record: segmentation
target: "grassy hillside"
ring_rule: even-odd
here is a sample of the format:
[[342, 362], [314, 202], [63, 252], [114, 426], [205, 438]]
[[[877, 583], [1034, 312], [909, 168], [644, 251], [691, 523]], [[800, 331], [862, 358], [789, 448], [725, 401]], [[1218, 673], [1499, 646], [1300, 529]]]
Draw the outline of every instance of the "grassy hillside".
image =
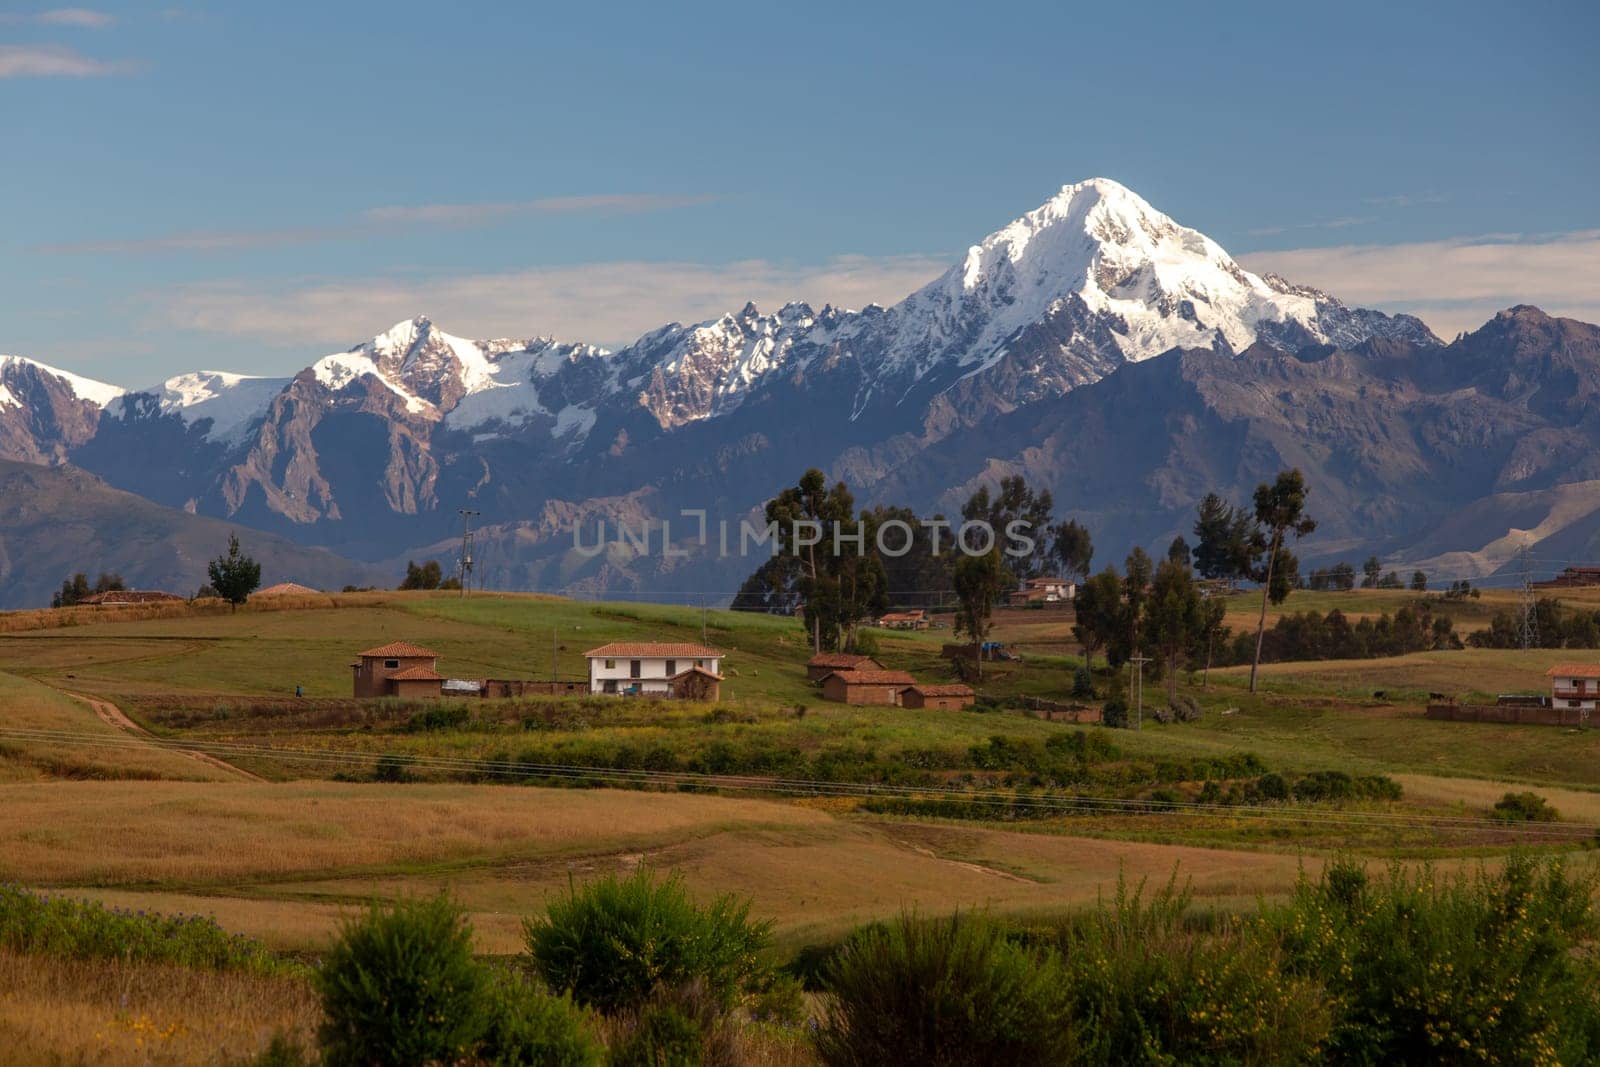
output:
[[226, 549], [229, 532], [239, 532], [249, 554], [262, 564], [264, 585], [291, 580], [316, 588], [340, 589], [347, 584], [394, 583], [395, 577], [321, 549], [307, 548], [281, 537], [241, 529], [237, 525], [165, 507], [114, 488], [81, 470], [0, 461], [0, 609], [46, 606], [63, 580], [84, 570], [91, 578], [104, 569], [121, 573], [131, 587], [191, 594], [206, 580], [206, 563]]

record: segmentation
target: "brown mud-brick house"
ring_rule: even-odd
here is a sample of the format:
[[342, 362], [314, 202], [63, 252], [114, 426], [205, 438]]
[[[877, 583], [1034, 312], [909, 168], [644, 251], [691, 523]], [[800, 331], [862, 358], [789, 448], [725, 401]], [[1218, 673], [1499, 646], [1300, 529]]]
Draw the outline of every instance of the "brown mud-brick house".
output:
[[351, 664], [354, 675], [354, 695], [358, 698], [385, 697], [421, 698], [441, 696], [444, 679], [436, 670], [438, 655], [435, 651], [401, 640], [358, 653], [358, 662]]
[[885, 614], [878, 619], [878, 624], [881, 628], [903, 630], [925, 630], [929, 628], [930, 622], [923, 609], [915, 609], [907, 612], [891, 613]]
[[830, 701], [858, 705], [898, 706], [901, 702], [901, 692], [915, 684], [915, 678], [907, 672], [888, 670], [865, 670], [861, 671], [834, 671], [823, 680], [822, 689], [824, 698]]
[[972, 706], [975, 701], [975, 693], [970, 686], [958, 684], [914, 684], [905, 689], [901, 695], [902, 706], [909, 708], [956, 710]]
[[837, 671], [862, 670], [884, 670], [883, 665], [869, 656], [844, 653], [820, 653], [813, 656], [807, 663], [807, 677], [810, 681], [819, 682], [825, 679], [828, 675]]
[[669, 694], [672, 698], [704, 702], [717, 702], [720, 698], [720, 686], [723, 680], [721, 675], [702, 667], [692, 666], [669, 679]]

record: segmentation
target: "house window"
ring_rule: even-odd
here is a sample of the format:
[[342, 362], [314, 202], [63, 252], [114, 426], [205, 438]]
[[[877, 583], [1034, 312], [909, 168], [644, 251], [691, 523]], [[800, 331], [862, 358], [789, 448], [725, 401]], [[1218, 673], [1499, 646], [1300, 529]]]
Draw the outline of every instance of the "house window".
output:
[[604, 668], [610, 670], [615, 669], [616, 665], [616, 659], [606, 659], [604, 662]]
[[1581, 707], [1581, 701], [1579, 700], [1568, 700], [1568, 707]]
[[665, 660], [665, 672], [668, 677], [673, 677], [677, 674], [676, 665], [676, 661], [672, 659]]
[[384, 661], [384, 667], [387, 669], [394, 669], [398, 668], [400, 664], [398, 659], [388, 659]]
[[700, 659], [696, 659], [693, 661], [696, 668], [704, 668], [704, 660]]
[[637, 679], [641, 677], [641, 661], [637, 659], [630, 660], [630, 678]]

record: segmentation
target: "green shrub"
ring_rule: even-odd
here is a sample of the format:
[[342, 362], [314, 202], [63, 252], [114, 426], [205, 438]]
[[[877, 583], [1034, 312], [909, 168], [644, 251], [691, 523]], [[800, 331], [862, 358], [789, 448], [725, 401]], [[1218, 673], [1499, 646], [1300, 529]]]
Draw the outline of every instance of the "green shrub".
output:
[[403, 728], [408, 732], [425, 732], [458, 729], [466, 725], [470, 718], [469, 709], [463, 705], [446, 705], [432, 707], [411, 715]]
[[115, 958], [133, 962], [160, 962], [213, 970], [239, 970], [265, 974], [286, 973], [298, 969], [254, 940], [228, 933], [209, 917], [172, 915], [109, 908], [99, 903], [46, 895], [0, 883], [0, 948], [23, 954], [44, 955], [60, 958]]
[[1314, 1061], [1318, 1043], [1328, 1032], [1328, 1016], [1315, 981], [1285, 974], [1281, 951], [1257, 924], [1209, 930], [1190, 921], [1189, 897], [1172, 880], [1147, 898], [1143, 884], [1133, 889], [1120, 880], [1115, 898], [1065, 927], [1057, 934], [1067, 970], [1076, 1064], [1283, 1064]]
[[661, 1004], [644, 1008], [611, 1048], [609, 1061], [610, 1067], [701, 1067], [704, 1060], [705, 1033], [700, 1022], [675, 1005]]
[[604, 1049], [591, 1034], [585, 1014], [568, 996], [556, 997], [519, 975], [509, 975], [490, 988], [487, 1024], [478, 1052], [480, 1060], [495, 1067], [597, 1067], [604, 1059]]
[[1505, 821], [1528, 822], [1543, 822], [1559, 820], [1559, 812], [1541, 795], [1531, 792], [1507, 792], [1494, 806], [1491, 812], [1492, 816]]
[[747, 1009], [751, 1018], [757, 1021], [794, 1025], [804, 1022], [808, 1015], [804, 983], [800, 978], [788, 973], [773, 973], [764, 985], [752, 993], [747, 1004]]
[[386, 754], [379, 757], [374, 768], [373, 781], [388, 783], [398, 783], [410, 781], [413, 777], [409, 769], [409, 761], [397, 755], [391, 754]]
[[1102, 712], [1102, 721], [1105, 726], [1116, 728], [1125, 728], [1131, 723], [1131, 714], [1125, 701], [1120, 696], [1112, 696], [1105, 701]]
[[1335, 1014], [1327, 1051], [1330, 1061], [1345, 1063], [1438, 1063], [1442, 1062], [1561, 1063], [1595, 1062], [1600, 1056], [1600, 967], [1585, 946], [1597, 933], [1592, 878], [1570, 878], [1560, 863], [1514, 855], [1500, 871], [1444, 878], [1428, 868], [1411, 875], [1396, 865], [1381, 879], [1370, 879], [1360, 867], [1347, 863], [1331, 864], [1317, 882], [1302, 879], [1289, 903], [1269, 913], [1295, 972], [1322, 981]]
[[1088, 667], [1079, 665], [1074, 672], [1071, 696], [1075, 699], [1092, 699], [1096, 696], [1092, 674]]
[[332, 1067], [453, 1063], [469, 1055], [487, 1029], [491, 991], [486, 971], [473, 957], [470, 931], [458, 906], [443, 897], [373, 907], [362, 917], [347, 924], [313, 980], [326, 1016], [320, 1034], [326, 1062]]
[[524, 922], [527, 946], [537, 970], [553, 989], [569, 991], [579, 1003], [607, 1012], [641, 1005], [655, 995], [695, 982], [702, 983], [707, 994], [726, 1007], [767, 972], [761, 958], [770, 937], [771, 923], [750, 921], [749, 904], [729, 895], [700, 908], [691, 899], [676, 873], [658, 881], [650, 870], [642, 867], [624, 879], [613, 875], [580, 887], [573, 886], [548, 905], [545, 917]]
[[1065, 975], [1055, 953], [1034, 951], [1010, 942], [1000, 924], [980, 915], [958, 914], [947, 919], [924, 920], [905, 914], [895, 923], [870, 926], [856, 932], [827, 967], [824, 984], [833, 997], [815, 1041], [818, 1053], [825, 1064], [855, 1067], [891, 1063], [927, 1065], [1046, 1065], [1072, 1062], [1067, 1032]]

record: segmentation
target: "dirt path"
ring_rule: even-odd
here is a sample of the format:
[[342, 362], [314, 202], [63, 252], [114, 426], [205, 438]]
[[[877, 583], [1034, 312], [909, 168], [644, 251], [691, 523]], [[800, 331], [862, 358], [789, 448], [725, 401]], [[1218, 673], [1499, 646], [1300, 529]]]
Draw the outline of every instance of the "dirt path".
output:
[[[122, 731], [159, 746], [159, 739], [130, 718], [113, 703], [85, 695], [61, 690], [64, 694], [89, 706], [103, 722]], [[264, 782], [269, 781], [261, 776], [200, 751], [174, 748], [168, 750], [180, 753], [199, 762], [235, 775], [249, 781]]]

